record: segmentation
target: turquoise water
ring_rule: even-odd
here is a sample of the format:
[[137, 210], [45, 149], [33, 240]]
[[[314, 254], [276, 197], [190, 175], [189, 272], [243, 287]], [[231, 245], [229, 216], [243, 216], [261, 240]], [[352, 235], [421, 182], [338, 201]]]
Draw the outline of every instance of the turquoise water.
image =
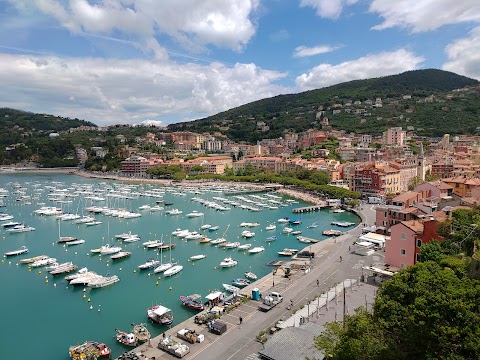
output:
[[[179, 196], [167, 192], [162, 199], [175, 203], [169, 207], [183, 210], [183, 215], [170, 216], [160, 212], [143, 211], [141, 218], [123, 219], [101, 215], [95, 215], [102, 224], [88, 227], [61, 220], [61, 236], [75, 236], [87, 242], [66, 248], [56, 242], [59, 232], [58, 221], [51, 216], [35, 216], [33, 211], [38, 208], [37, 202], [45, 202], [46, 206], [63, 206], [64, 211], [87, 215], [83, 209], [92, 204], [82, 196], [68, 198], [72, 203], [60, 204], [47, 200], [48, 189], [40, 193], [38, 200], [31, 200], [31, 205], [16, 200], [19, 196], [11, 183], [19, 183], [30, 197], [35, 195], [34, 190], [52, 186], [68, 188], [75, 184], [91, 184], [96, 188], [104, 188], [113, 184], [67, 175], [8, 174], [0, 176], [0, 186], [9, 190], [10, 196], [3, 200], [6, 207], [0, 209], [15, 217], [15, 221], [23, 222], [37, 229], [33, 232], [10, 234], [1, 229], [0, 254], [17, 249], [24, 245], [29, 248], [29, 253], [4, 259], [0, 265], [0, 281], [3, 287], [0, 299], [3, 343], [1, 358], [6, 359], [18, 358], [43, 360], [68, 359], [68, 346], [88, 340], [104, 342], [112, 348], [112, 359], [128, 349], [117, 343], [114, 338], [115, 328], [129, 330], [131, 323], [147, 322], [146, 309], [155, 304], [161, 304], [173, 310], [175, 325], [196, 313], [182, 306], [178, 296], [198, 293], [204, 296], [214, 289], [222, 289], [222, 283], [230, 283], [233, 278], [243, 277], [244, 272], [251, 271], [262, 277], [273, 269], [266, 264], [271, 260], [284, 259], [276, 253], [286, 247], [301, 249], [307, 245], [298, 241], [295, 236], [282, 234], [283, 225], [278, 224], [275, 231], [266, 231], [264, 227], [282, 217], [302, 217], [303, 223], [294, 228], [303, 231], [302, 236], [323, 239], [322, 230], [333, 228], [331, 221], [360, 222], [355, 214], [323, 211], [296, 216], [291, 212], [292, 207], [307, 206], [302, 202], [275, 210], [265, 209], [259, 213], [232, 207], [230, 211], [217, 211], [190, 200], [193, 196], [211, 200], [213, 196], [231, 198], [221, 193], [190, 194]], [[122, 281], [111, 286], [99, 289], [70, 288], [62, 276], [53, 277], [41, 268], [31, 269], [18, 263], [20, 259], [43, 254], [57, 258], [58, 262], [73, 261], [79, 268], [84, 267], [103, 275], [118, 275]], [[171, 253], [172, 258], [184, 266], [183, 271], [173, 277], [160, 279], [150, 270], [138, 271], [137, 267], [151, 257], [158, 257], [154, 251], [143, 249], [142, 242], [163, 237], [163, 241], [176, 243], [176, 247]], [[266, 247], [264, 252], [252, 255], [235, 249], [226, 250], [210, 244], [200, 244], [197, 239], [188, 241], [169, 236], [177, 228], [198, 230], [203, 223], [220, 226], [217, 232], [204, 232], [214, 239], [224, 234], [228, 241], [238, 241]], [[124, 249], [133, 253], [129, 258], [113, 262], [106, 256], [90, 255], [89, 250], [107, 243], [114, 244], [113, 235], [129, 231], [141, 236], [141, 241], [123, 245]], [[93, 203], [99, 206], [123, 207], [133, 211], [143, 204], [155, 204], [156, 198], [140, 197], [133, 200], [117, 199]], [[244, 241], [240, 236], [243, 229], [238, 226], [243, 221], [258, 222], [262, 225], [251, 229], [257, 234], [252, 238]], [[228, 255], [239, 261], [238, 266], [221, 270], [218, 265]], [[148, 328], [154, 337], [166, 328], [148, 323]], [[205, 253], [207, 257], [192, 264], [188, 260], [190, 256]], [[194, 210], [205, 213], [204, 217], [188, 218], [184, 215]], [[133, 191], [143, 191], [161, 186], [138, 185]], [[265, 238], [272, 235], [279, 237], [275, 242], [266, 243]], [[315, 221], [320, 225], [312, 230], [306, 227]], [[162, 254], [166, 262], [170, 259], [170, 251]]]

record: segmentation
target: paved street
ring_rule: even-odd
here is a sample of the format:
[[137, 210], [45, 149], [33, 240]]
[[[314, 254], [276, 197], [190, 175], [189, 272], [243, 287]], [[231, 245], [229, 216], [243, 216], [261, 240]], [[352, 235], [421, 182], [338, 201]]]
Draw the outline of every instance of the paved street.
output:
[[[266, 313], [258, 311], [257, 307], [260, 303], [252, 300], [242, 305], [230, 313], [223, 316], [221, 321], [227, 323], [228, 331], [220, 336], [205, 331], [205, 326], [195, 325], [191, 320], [177, 326], [168, 331], [167, 335], [174, 335], [181, 327], [187, 327], [205, 335], [204, 343], [189, 344], [191, 352], [183, 359], [208, 360], [216, 359], [223, 360], [241, 360], [258, 358], [256, 353], [264, 346], [255, 340], [260, 331], [275, 325], [280, 320], [284, 320], [290, 317], [293, 312], [306, 305], [308, 301], [326, 292], [337, 284], [348, 278], [359, 281], [362, 274], [362, 267], [383, 261], [384, 252], [381, 251], [367, 257], [350, 253], [349, 248], [362, 232], [362, 224], [350, 232], [335, 239], [329, 239], [307, 247], [316, 254], [312, 262], [310, 271], [294, 270], [294, 274], [287, 280], [279, 270], [276, 276], [269, 274], [254, 285], [260, 289], [261, 293], [265, 294], [273, 289], [281, 293], [284, 297], [284, 302]], [[353, 285], [351, 289], [347, 290], [347, 312], [352, 313], [357, 306], [373, 303], [375, 287], [363, 283]], [[330, 301], [328, 309], [321, 309], [318, 313], [311, 316], [310, 321], [320, 322], [340, 320], [343, 313], [343, 294], [341, 299]], [[171, 359], [173, 356], [155, 348], [160, 338], [151, 340], [152, 347], [143, 345], [136, 350], [144, 354], [144, 358]], [[365, 205], [361, 211], [362, 222], [370, 226], [374, 224], [375, 213], [372, 205]], [[252, 287], [246, 287], [244, 293], [249, 293]], [[293, 303], [293, 308], [287, 309], [291, 299]], [[239, 317], [243, 318], [243, 323], [239, 325]], [[335, 306], [342, 308], [335, 310]]]

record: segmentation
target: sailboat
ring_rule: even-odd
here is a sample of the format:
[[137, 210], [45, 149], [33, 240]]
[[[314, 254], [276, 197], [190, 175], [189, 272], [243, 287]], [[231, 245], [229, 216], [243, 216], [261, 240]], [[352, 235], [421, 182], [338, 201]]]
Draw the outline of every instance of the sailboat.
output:
[[219, 238], [211, 242], [212, 244], [216, 244], [226, 241], [225, 236], [226, 232], [228, 231], [230, 224], [229, 224], [226, 229], [221, 238]]
[[163, 255], [163, 250], [161, 247], [161, 265], [157, 267], [154, 269], [154, 273], [157, 273], [164, 272], [169, 269], [175, 265], [177, 264], [172, 263], [171, 250], [171, 236], [170, 239], [170, 261], [167, 263], [163, 264], [163, 258], [162, 253]]
[[77, 238], [75, 237], [70, 236], [66, 236], [62, 237], [61, 234], [60, 225], [61, 227], [61, 221], [58, 221], [59, 229], [59, 237], [57, 241], [57, 243], [66, 243], [77, 240]]

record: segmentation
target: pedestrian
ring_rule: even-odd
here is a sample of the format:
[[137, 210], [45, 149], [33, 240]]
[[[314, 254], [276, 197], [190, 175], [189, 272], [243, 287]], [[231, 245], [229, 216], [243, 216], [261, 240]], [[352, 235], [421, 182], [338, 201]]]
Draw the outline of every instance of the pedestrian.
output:
[[319, 279], [316, 280], [317, 286], [318, 288], [319, 286]]
[[163, 339], [167, 338], [166, 337], [165, 333], [164, 331], [162, 335]]
[[349, 251], [351, 251], [351, 246], [349, 246]]
[[239, 323], [242, 324], [243, 320], [243, 318], [241, 317], [239, 317]]
[[343, 260], [341, 255], [340, 258], [340, 262], [344, 261]]

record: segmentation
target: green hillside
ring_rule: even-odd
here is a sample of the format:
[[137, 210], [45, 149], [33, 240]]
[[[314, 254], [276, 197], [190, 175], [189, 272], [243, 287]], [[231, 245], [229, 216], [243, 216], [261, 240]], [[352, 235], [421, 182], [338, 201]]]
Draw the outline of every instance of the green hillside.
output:
[[[211, 131], [221, 131], [234, 140], [253, 143], [264, 138], [273, 138], [281, 136], [287, 131], [292, 130], [299, 132], [312, 128], [321, 128], [319, 120], [324, 117], [328, 117], [331, 128], [357, 132], [378, 134], [389, 126], [413, 126], [420, 134], [433, 136], [448, 133], [456, 134], [475, 131], [480, 121], [480, 95], [478, 87], [479, 81], [449, 72], [433, 69], [411, 71], [396, 75], [370, 79], [352, 81], [328, 87], [295, 94], [281, 95], [249, 103], [204, 119], [189, 122], [169, 125], [169, 130]], [[382, 98], [382, 108], [365, 105], [365, 100], [372, 100], [374, 104], [377, 98]], [[471, 91], [452, 92], [452, 90], [472, 87]], [[263, 122], [270, 128], [257, 128], [257, 122]], [[423, 101], [432, 94], [434, 97], [432, 102]], [[367, 115], [354, 113], [364, 108]], [[316, 114], [321, 110], [325, 111], [319, 118]], [[411, 95], [410, 99], [404, 99], [404, 95]], [[355, 105], [354, 101], [361, 101], [360, 105]], [[339, 114], [334, 114], [334, 110], [340, 110]], [[351, 109], [348, 114], [345, 109]]]

